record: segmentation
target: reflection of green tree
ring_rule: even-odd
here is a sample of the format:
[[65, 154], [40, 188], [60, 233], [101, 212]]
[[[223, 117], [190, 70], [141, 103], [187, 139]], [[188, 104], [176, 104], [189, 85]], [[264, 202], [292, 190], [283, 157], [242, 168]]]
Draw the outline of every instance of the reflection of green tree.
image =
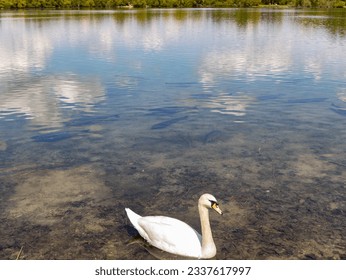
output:
[[250, 23], [255, 25], [259, 23], [261, 18], [261, 12], [258, 10], [252, 10], [240, 9], [235, 12], [235, 16], [234, 19], [238, 26], [246, 26]]
[[257, 24], [261, 21], [261, 17], [262, 13], [261, 10], [253, 9], [241, 9], [229, 10], [225, 10], [219, 9], [221, 10], [216, 10], [209, 13], [211, 14], [209, 14], [212, 18], [214, 22], [218, 22], [222, 23], [226, 20], [235, 22], [238, 26], [243, 27], [247, 26], [249, 24]]
[[282, 12], [274, 12], [271, 11], [267, 12], [262, 12], [261, 15], [261, 21], [263, 21], [273, 23], [281, 23], [284, 15]]
[[151, 13], [146, 10], [140, 10], [138, 11], [133, 15], [136, 19], [137, 22], [141, 24], [147, 23], [150, 22], [153, 16], [152, 17], [152, 13]]
[[184, 10], [178, 10], [180, 9], [176, 10], [175, 10], [173, 14], [174, 19], [178, 21], [185, 21], [189, 16], [188, 11]]
[[327, 30], [331, 34], [335, 36], [339, 36], [346, 37], [346, 9], [331, 9], [323, 12], [319, 11], [320, 10], [314, 11], [312, 10], [304, 13], [304, 17], [298, 17], [296, 21], [304, 26], [310, 27], [323, 28]]
[[0, 0], [0, 9], [9, 8], [69, 8], [67, 7], [76, 8], [90, 7], [107, 8], [112, 8], [130, 5], [139, 8], [149, 7], [156, 8], [154, 7], [162, 8], [171, 7], [175, 8], [192, 7], [250, 7], [257, 6], [261, 4], [270, 5], [287, 5], [297, 7], [323, 7], [327, 8], [338, 7], [342, 7], [346, 6], [346, 0]]
[[116, 23], [116, 24], [120, 25], [124, 25], [127, 20], [131, 17], [131, 14], [129, 13], [116, 12], [118, 13], [114, 13], [112, 17], [113, 19]]
[[[266, 22], [277, 23], [281, 21], [285, 13], [280, 10], [240, 9], [197, 10], [184, 10], [180, 9], [172, 10], [157, 10], [143, 9], [132, 13], [116, 12], [112, 15], [114, 19], [118, 24], [122, 24], [128, 20], [134, 19], [141, 24], [147, 23], [156, 18], [164, 20], [172, 19], [183, 22], [189, 19], [196, 21], [202, 20], [206, 17], [217, 23], [226, 21], [230, 22], [234, 22], [240, 27], [245, 27], [249, 24], [256, 25], [262, 22]], [[305, 10], [299, 9], [294, 13], [296, 22], [304, 26], [323, 28], [333, 35], [338, 36], [346, 37], [346, 9], [330, 9], [326, 10], [316, 9]], [[40, 8], [44, 5], [71, 7], [96, 7], [99, 5], [105, 5], [110, 7], [129, 4], [128, 0], [48, 0], [19, 0], [0, 0], [0, 7], [13, 7], [20, 8], [26, 7], [35, 8]], [[52, 14], [37, 10], [34, 17], [30, 16], [34, 20], [46, 21], [50, 19]], [[93, 18], [102, 17], [102, 13], [95, 14], [91, 13], [89, 17]], [[85, 17], [88, 15], [75, 13], [74, 16]], [[135, 0], [138, 1], [143, 1], [141, 5], [153, 0]], [[298, 0], [301, 1], [308, 1], [315, 3], [314, 1], [324, 1], [322, 0]], [[163, 3], [170, 0], [155, 0]], [[182, 0], [177, 4], [182, 5]], [[11, 6], [9, 1], [14, 1]], [[203, 0], [203, 4], [204, 2], [213, 0]], [[68, 14], [61, 14], [62, 17]], [[228, 0], [232, 2], [238, 0]], [[32, 11], [28, 14], [32, 15]]]

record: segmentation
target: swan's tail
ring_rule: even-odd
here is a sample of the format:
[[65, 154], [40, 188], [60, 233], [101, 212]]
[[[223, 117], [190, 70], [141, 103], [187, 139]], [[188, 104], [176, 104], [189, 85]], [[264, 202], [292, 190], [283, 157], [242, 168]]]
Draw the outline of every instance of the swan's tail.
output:
[[138, 219], [142, 217], [141, 216], [137, 214], [130, 209], [129, 208], [125, 208], [125, 210], [130, 221], [134, 227], [138, 230], [139, 226], [140, 227], [138, 223]]
[[134, 212], [130, 209], [129, 208], [125, 208], [125, 210], [130, 221], [134, 227], [143, 238], [149, 242], [149, 238], [148, 235], [144, 229], [140, 226], [139, 221], [142, 217]]

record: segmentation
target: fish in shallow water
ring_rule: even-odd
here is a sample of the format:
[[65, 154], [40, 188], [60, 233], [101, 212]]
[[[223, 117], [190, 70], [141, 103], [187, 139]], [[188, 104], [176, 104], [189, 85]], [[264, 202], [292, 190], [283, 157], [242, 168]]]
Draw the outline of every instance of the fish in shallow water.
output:
[[73, 136], [71, 133], [67, 132], [54, 132], [50, 133], [47, 133], [34, 136], [31, 138], [36, 142], [56, 142], [71, 138]]
[[336, 106], [334, 105], [331, 109], [331, 110], [340, 115], [345, 116], [346, 116], [346, 108], [342, 108], [338, 106]]
[[189, 107], [173, 106], [170, 106], [166, 107], [162, 107], [149, 109], [149, 111], [148, 115], [157, 116], [167, 116], [172, 115], [186, 111], [191, 110], [198, 109], [195, 107]]
[[181, 117], [172, 119], [158, 123], [152, 126], [151, 129], [163, 129], [168, 127], [180, 121], [184, 120], [188, 118], [187, 116], [183, 116], [185, 117]]
[[214, 143], [222, 139], [223, 133], [221, 131], [217, 130], [212, 130], [212, 131], [208, 133], [205, 135], [204, 136], [202, 140], [204, 144], [213, 143]]
[[327, 98], [302, 98], [300, 99], [296, 99], [288, 100], [287, 102], [291, 104], [296, 104], [303, 103], [301, 104], [308, 103], [314, 103], [323, 102], [327, 100]]
[[119, 119], [119, 115], [101, 115], [99, 116], [88, 116], [82, 117], [78, 119], [75, 119], [67, 123], [66, 122], [66, 126], [84, 126], [91, 125], [103, 122], [108, 122], [115, 121]]

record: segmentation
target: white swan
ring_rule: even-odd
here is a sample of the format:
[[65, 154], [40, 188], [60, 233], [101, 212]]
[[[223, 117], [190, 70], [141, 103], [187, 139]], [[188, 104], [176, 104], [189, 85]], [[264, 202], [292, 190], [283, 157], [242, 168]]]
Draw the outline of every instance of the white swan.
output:
[[128, 208], [125, 209], [129, 219], [133, 225], [144, 239], [152, 245], [160, 249], [170, 253], [188, 257], [208, 259], [214, 257], [216, 254], [216, 247], [214, 243], [210, 226], [208, 209], [213, 209], [217, 212], [222, 215], [222, 212], [214, 196], [208, 194], [204, 194], [199, 198], [198, 207], [200, 218], [202, 235], [201, 235], [191, 227], [185, 223], [177, 219], [164, 216], [140, 216]]

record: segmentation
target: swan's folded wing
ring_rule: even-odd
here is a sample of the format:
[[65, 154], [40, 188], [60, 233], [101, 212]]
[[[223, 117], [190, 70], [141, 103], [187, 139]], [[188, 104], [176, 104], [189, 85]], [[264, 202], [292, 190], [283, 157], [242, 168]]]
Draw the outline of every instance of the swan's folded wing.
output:
[[201, 254], [201, 238], [200, 234], [195, 231], [192, 227], [181, 221], [173, 218], [162, 216], [147, 216], [139, 219], [138, 223], [145, 232], [148, 237], [147, 241], [152, 245], [158, 248], [171, 253], [181, 255], [189, 256], [198, 258]]

